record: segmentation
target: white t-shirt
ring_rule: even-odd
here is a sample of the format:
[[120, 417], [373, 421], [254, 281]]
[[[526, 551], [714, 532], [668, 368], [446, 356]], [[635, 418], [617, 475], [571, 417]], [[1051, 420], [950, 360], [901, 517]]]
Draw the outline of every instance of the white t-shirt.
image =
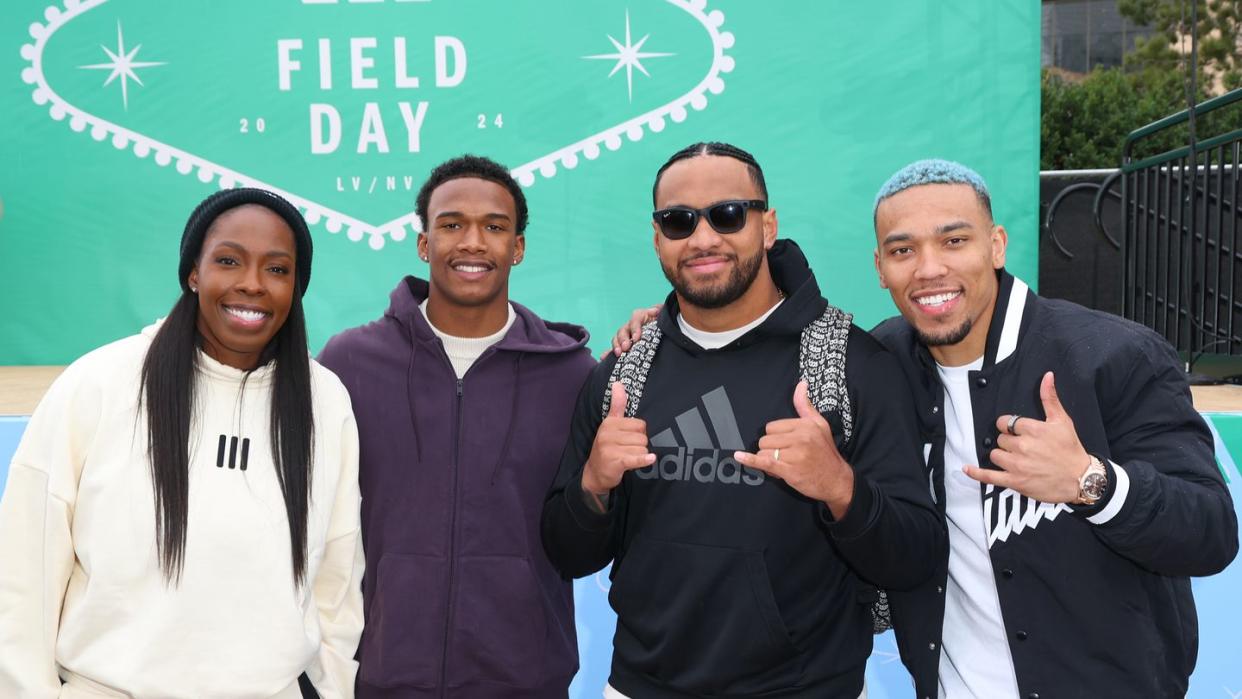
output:
[[721, 332], [708, 332], [695, 328], [688, 323], [680, 313], [677, 317], [677, 321], [682, 332], [690, 339], [704, 349], [716, 349], [726, 346], [761, 324], [784, 302], [783, 297], [765, 313], [753, 321], [741, 327]]
[[506, 323], [498, 332], [488, 336], [476, 338], [466, 338], [450, 335], [439, 330], [430, 320], [427, 316], [427, 300], [423, 300], [419, 307], [432, 330], [442, 342], [446, 353], [452, 365], [457, 378], [461, 379], [477, 359], [490, 347], [502, 339], [515, 321], [516, 317], [512, 304], [508, 304], [508, 317]]
[[968, 372], [982, 368], [981, 358], [971, 364], [958, 367], [937, 366], [945, 392], [945, 417], [944, 477], [950, 551], [941, 652], [939, 662], [939, 696], [943, 699], [1001, 699], [1018, 696], [1016, 676], [1001, 612], [987, 540], [979, 483], [962, 472], [963, 465], [978, 465]]

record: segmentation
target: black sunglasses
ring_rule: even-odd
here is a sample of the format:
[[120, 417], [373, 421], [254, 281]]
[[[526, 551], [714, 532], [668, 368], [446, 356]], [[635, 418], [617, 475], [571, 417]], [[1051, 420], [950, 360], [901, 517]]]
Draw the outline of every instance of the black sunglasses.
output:
[[653, 217], [665, 237], [671, 240], [680, 240], [690, 237], [697, 227], [700, 215], [705, 217], [711, 227], [720, 234], [728, 234], [737, 232], [745, 226], [748, 210], [766, 211], [768, 207], [767, 203], [761, 200], [726, 200], [701, 209], [679, 206], [653, 211]]

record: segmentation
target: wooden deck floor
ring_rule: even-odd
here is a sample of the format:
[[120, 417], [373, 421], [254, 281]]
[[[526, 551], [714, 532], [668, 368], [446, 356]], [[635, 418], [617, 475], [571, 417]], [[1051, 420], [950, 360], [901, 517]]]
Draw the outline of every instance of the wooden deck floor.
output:
[[50, 385], [63, 370], [64, 366], [0, 366], [0, 415], [29, 415]]

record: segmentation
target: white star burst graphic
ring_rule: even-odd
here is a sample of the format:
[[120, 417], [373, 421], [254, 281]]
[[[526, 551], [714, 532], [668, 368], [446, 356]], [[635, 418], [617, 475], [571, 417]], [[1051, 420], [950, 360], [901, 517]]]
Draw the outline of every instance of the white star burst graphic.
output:
[[632, 101], [632, 79], [633, 69], [637, 69], [650, 78], [650, 75], [641, 63], [644, 58], [664, 57], [675, 56], [673, 53], [648, 53], [641, 52], [641, 48], [651, 34], [644, 35], [636, 44], [632, 43], [629, 15], [626, 9], [625, 44], [623, 45], [610, 35], [606, 35], [616, 49], [618, 53], [592, 55], [582, 57], [586, 59], [613, 59], [617, 61], [609, 75], [611, 78], [620, 68], [625, 67], [627, 76], [627, 87], [629, 100]]
[[108, 86], [119, 76], [121, 80], [122, 95], [124, 108], [128, 108], [127, 81], [131, 78], [141, 86], [142, 82], [135, 71], [136, 68], [143, 68], [166, 65], [166, 62], [143, 62], [134, 60], [142, 45], [137, 45], [126, 54], [124, 43], [121, 24], [118, 19], [118, 40], [117, 49], [115, 53], [103, 45], [99, 46], [110, 58], [112, 62], [79, 66], [83, 69], [106, 69], [112, 71], [103, 85]]

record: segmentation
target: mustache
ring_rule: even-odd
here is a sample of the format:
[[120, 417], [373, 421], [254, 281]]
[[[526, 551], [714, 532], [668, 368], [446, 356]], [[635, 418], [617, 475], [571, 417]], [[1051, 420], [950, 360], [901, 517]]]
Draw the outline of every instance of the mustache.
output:
[[720, 252], [701, 252], [682, 259], [678, 262], [678, 267], [683, 267], [692, 262], [699, 259], [710, 258], [723, 258], [730, 261], [736, 262], [738, 259], [736, 254]]

